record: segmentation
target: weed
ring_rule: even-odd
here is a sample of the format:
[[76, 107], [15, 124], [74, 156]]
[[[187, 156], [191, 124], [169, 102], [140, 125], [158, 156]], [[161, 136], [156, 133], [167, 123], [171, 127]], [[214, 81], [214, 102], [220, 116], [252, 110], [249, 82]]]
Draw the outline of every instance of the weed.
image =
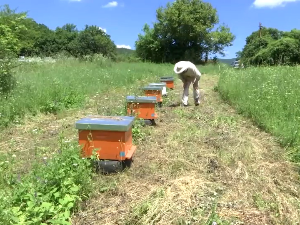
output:
[[[4, 177], [1, 182], [1, 187], [6, 186], [8, 189], [1, 189], [0, 196], [1, 201], [0, 206], [0, 220], [1, 224], [46, 224], [50, 223], [55, 224], [70, 224], [69, 219], [72, 212], [76, 210], [79, 202], [87, 198], [91, 194], [92, 180], [92, 168], [90, 162], [86, 159], [81, 159], [79, 148], [76, 143], [68, 142], [62, 139], [60, 141], [61, 145], [59, 150], [53, 154], [51, 158], [41, 158], [36, 161], [31, 172], [21, 177], [15, 175], [8, 177]], [[4, 161], [1, 166], [1, 170], [7, 167]], [[7, 174], [13, 174], [8, 172]]]

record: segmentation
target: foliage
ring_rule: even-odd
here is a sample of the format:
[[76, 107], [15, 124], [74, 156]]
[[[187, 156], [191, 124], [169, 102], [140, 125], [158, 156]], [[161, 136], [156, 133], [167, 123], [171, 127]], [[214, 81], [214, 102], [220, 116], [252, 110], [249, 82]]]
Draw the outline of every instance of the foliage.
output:
[[144, 34], [139, 34], [136, 43], [136, 52], [138, 56], [144, 60], [155, 62], [170, 62], [172, 63], [179, 60], [188, 60], [196, 62], [204, 57], [207, 62], [209, 53], [214, 54], [218, 53], [222, 54], [225, 47], [230, 46], [235, 37], [230, 33], [230, 29], [224, 25], [220, 25], [217, 29], [213, 31], [214, 26], [219, 22], [216, 9], [214, 9], [210, 3], [206, 3], [200, 0], [178, 0], [172, 3], [168, 3], [165, 8], [161, 7], [157, 9], [156, 14], [157, 21], [152, 28], [147, 24], [144, 25], [143, 30]]
[[40, 112], [57, 114], [63, 110], [73, 108], [79, 107], [86, 103], [86, 100], [93, 96], [97, 93], [102, 95], [108, 90], [112, 88], [126, 87], [129, 90], [138, 82], [144, 79], [153, 79], [153, 75], [158, 76], [165, 73], [168, 75], [168, 71], [172, 71], [171, 65], [162, 65], [162, 67], [147, 63], [114, 63], [109, 58], [96, 54], [94, 56], [84, 57], [82, 60], [69, 58], [65, 59], [57, 58], [55, 63], [51, 63], [44, 61], [22, 62], [21, 66], [15, 69], [16, 74], [19, 84], [8, 99], [4, 99], [0, 98], [0, 127], [8, 126], [12, 123], [17, 124], [21, 123], [25, 115], [35, 115]]
[[49, 56], [53, 56], [60, 53], [63, 53], [69, 56], [80, 57], [95, 54], [101, 54], [107, 57], [114, 59], [116, 58], [116, 46], [110, 38], [110, 36], [103, 31], [97, 26], [91, 25], [93, 26], [86, 25], [84, 30], [80, 31], [76, 28], [76, 25], [67, 23], [61, 27], [58, 27], [54, 30], [49, 29], [45, 24], [39, 24], [31, 18], [28, 18], [26, 13], [17, 13], [13, 10], [11, 10], [7, 4], [4, 7], [0, 12], [0, 32], [1, 36], [0, 41], [0, 46], [4, 46], [11, 51], [17, 56], [40, 56], [44, 57]]
[[[92, 182], [92, 165], [88, 159], [81, 159], [79, 148], [76, 143], [72, 143], [68, 142], [61, 137], [60, 142], [60, 149], [49, 159], [37, 157], [33, 170], [28, 174], [22, 177], [18, 176], [9, 176], [2, 180], [0, 195], [0, 224], [71, 224], [69, 220], [70, 215], [77, 207], [79, 202], [87, 198], [91, 192]], [[11, 168], [13, 162], [11, 158], [10, 161], [0, 162], [0, 171], [7, 170], [7, 167]], [[3, 173], [11, 174], [8, 170]]]
[[6, 4], [0, 12], [0, 95], [6, 95], [12, 90], [13, 90], [16, 85], [16, 81], [14, 76], [12, 70], [15, 66], [14, 58], [17, 52], [20, 50], [21, 46], [18, 40], [18, 34], [26, 29], [22, 24], [22, 22], [26, 16], [26, 13], [17, 13], [9, 8]]
[[264, 68], [249, 68], [245, 70], [235, 70], [231, 68], [221, 71], [221, 73], [218, 88], [223, 98], [231, 102], [243, 114], [251, 118], [262, 128], [278, 137], [281, 144], [292, 149], [292, 157], [294, 161], [300, 162], [300, 140], [299, 136], [300, 116], [300, 110], [298, 105], [300, 93], [299, 84], [299, 67], [282, 66], [274, 68], [270, 67]]
[[100, 53], [105, 56], [114, 59], [116, 58], [116, 48], [115, 44], [111, 41], [110, 36], [96, 26], [90, 26], [86, 25], [85, 29], [78, 34], [77, 39], [74, 39], [73, 48], [73, 55], [75, 55], [81, 57], [87, 55], [92, 55], [98, 53]]
[[240, 55], [243, 62], [247, 65], [294, 65], [300, 63], [300, 43], [299, 39], [300, 35], [300, 30], [293, 29], [289, 32], [284, 32], [274, 28], [266, 28], [264, 27], [261, 31], [261, 38], [259, 35], [259, 31], [256, 31], [246, 38], [246, 44], [243, 49]]

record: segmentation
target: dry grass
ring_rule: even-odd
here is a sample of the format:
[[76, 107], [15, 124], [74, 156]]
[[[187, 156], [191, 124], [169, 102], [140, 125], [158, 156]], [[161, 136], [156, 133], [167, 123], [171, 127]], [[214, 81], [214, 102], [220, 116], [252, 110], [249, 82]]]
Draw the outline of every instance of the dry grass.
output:
[[[93, 224], [209, 224], [213, 220], [226, 224], [230, 221], [234, 224], [299, 224], [300, 218], [300, 184], [299, 175], [293, 165], [286, 160], [284, 156], [285, 150], [279, 147], [271, 136], [259, 130], [247, 120], [239, 115], [229, 106], [223, 103], [213, 88], [217, 81], [217, 76], [204, 76], [200, 82], [202, 103], [199, 107], [192, 106], [185, 108], [168, 106], [178, 103], [181, 95], [181, 85], [178, 81], [175, 91], [169, 91], [169, 97], [165, 100], [164, 107], [158, 110], [159, 116], [156, 127], [147, 127], [143, 128], [146, 138], [139, 143], [132, 168], [120, 174], [107, 176], [99, 175], [95, 181], [99, 189], [95, 191], [93, 198], [83, 204], [82, 209], [71, 218], [74, 225]], [[2, 133], [1, 137], [11, 137], [0, 143], [1, 149], [10, 149], [14, 152], [22, 152], [23, 159], [30, 159], [36, 150], [49, 155], [49, 150], [57, 148], [57, 140], [59, 132], [63, 130], [70, 139], [77, 139], [77, 133], [73, 125], [75, 121], [83, 116], [106, 111], [116, 102], [102, 96], [93, 98], [88, 107], [80, 112], [71, 111], [57, 116], [44, 116], [28, 119], [25, 126], [13, 128]], [[113, 91], [117, 99], [124, 97], [128, 91], [124, 90]], [[37, 133], [32, 135], [33, 130], [39, 128]], [[189, 102], [193, 103], [191, 93]], [[101, 102], [101, 110], [97, 107]]]

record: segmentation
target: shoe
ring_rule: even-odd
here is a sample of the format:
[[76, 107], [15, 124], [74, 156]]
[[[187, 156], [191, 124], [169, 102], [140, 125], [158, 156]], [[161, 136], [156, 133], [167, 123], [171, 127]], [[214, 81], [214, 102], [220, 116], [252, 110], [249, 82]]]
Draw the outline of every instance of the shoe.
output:
[[187, 104], [182, 103], [180, 104], [184, 107], [187, 107], [189, 105]]

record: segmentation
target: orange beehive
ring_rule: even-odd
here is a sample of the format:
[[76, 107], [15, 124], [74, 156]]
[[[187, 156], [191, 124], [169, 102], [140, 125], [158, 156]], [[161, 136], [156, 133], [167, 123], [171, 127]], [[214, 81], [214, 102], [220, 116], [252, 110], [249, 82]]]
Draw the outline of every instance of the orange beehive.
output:
[[127, 159], [131, 159], [137, 147], [132, 144], [132, 125], [135, 118], [130, 116], [92, 116], [90, 117], [84, 118], [76, 122], [76, 129], [78, 129], [79, 137], [79, 143], [82, 147], [82, 157], [90, 157], [94, 149], [97, 149], [96, 152], [98, 155], [99, 159], [106, 160], [115, 160], [122, 161]]
[[138, 118], [152, 120], [157, 118], [158, 117], [156, 113], [155, 112], [155, 105], [157, 101], [157, 98], [154, 96], [142, 96], [138, 97], [132, 96], [127, 96], [126, 100], [127, 102], [127, 115], [133, 116], [137, 116]]
[[148, 86], [151, 86], [162, 87], [162, 96], [167, 96], [167, 90], [166, 83], [165, 82], [162, 82], [158, 83], [149, 83]]
[[162, 103], [163, 99], [162, 98], [162, 91], [163, 87], [153, 86], [145, 86], [147, 87], [143, 87], [144, 92], [146, 96], [155, 96], [157, 99], [157, 103]]
[[161, 76], [160, 81], [166, 83], [166, 86], [171, 89], [174, 89], [174, 77], [162, 77]]

